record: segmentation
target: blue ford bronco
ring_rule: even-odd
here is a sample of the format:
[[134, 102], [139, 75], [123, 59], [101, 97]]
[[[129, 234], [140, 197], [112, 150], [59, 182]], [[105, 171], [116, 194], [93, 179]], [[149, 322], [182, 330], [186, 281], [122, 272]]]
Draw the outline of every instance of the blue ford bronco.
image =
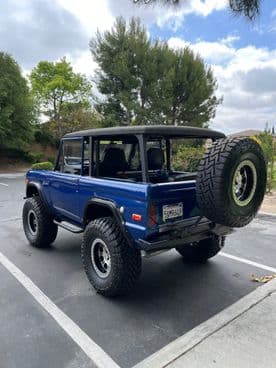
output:
[[[41, 248], [46, 247], [55, 241], [59, 226], [75, 233], [84, 232], [81, 247], [81, 258], [87, 277], [97, 292], [106, 296], [113, 296], [130, 292], [141, 273], [141, 256], [148, 256], [163, 251], [175, 248], [186, 262], [203, 262], [217, 254], [224, 245], [225, 236], [235, 227], [245, 226], [254, 218], [262, 202], [266, 186], [266, 165], [262, 151], [257, 142], [248, 138], [226, 138], [224, 134], [213, 130], [189, 127], [161, 126], [134, 126], [87, 130], [66, 134], [61, 141], [54, 171], [38, 170], [30, 170], [26, 176], [26, 199], [23, 210], [23, 226], [27, 239], [32, 246]], [[187, 165], [182, 168], [177, 154], [182, 148], [191, 146], [206, 150], [195, 171], [187, 171]]]

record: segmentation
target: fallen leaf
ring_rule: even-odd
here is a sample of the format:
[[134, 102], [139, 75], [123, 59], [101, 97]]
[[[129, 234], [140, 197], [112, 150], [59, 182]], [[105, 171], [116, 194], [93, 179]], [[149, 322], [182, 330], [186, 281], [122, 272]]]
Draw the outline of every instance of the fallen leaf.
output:
[[253, 274], [251, 276], [251, 281], [257, 282], [264, 283], [268, 282], [274, 279], [276, 279], [276, 274], [269, 275], [265, 276], [261, 276], [259, 277]]

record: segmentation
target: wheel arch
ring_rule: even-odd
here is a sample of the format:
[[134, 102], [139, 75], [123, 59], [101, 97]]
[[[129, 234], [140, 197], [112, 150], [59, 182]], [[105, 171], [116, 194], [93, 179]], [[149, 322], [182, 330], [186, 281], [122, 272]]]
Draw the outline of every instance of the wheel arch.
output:
[[37, 195], [38, 196], [42, 197], [41, 192], [41, 188], [40, 184], [35, 182], [30, 181], [27, 183], [26, 190], [26, 198], [29, 198]]
[[24, 199], [29, 198], [36, 196], [40, 197], [46, 207], [48, 208], [47, 203], [47, 201], [43, 193], [40, 183], [33, 181], [28, 181], [26, 187], [26, 195]]
[[125, 226], [125, 222], [123, 217], [115, 203], [113, 201], [99, 198], [91, 198], [87, 203], [84, 211], [83, 222], [84, 228], [89, 222], [98, 218], [107, 217], [112, 217], [115, 221], [119, 227], [126, 239], [129, 244], [132, 245], [133, 241]]
[[113, 201], [97, 198], [93, 198], [88, 201], [85, 207], [83, 219], [84, 226], [85, 225], [89, 222], [98, 218], [105, 217], [113, 217], [121, 227], [123, 223], [123, 219], [118, 209]]

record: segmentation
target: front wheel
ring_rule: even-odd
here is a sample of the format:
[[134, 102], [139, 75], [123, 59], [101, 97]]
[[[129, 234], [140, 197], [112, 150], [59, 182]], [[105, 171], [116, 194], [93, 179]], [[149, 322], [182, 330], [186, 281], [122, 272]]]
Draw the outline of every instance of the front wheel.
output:
[[24, 204], [22, 217], [23, 221], [23, 226], [25, 234], [30, 244], [35, 247], [40, 248], [44, 248], [49, 246], [56, 238], [58, 230], [57, 225], [53, 224], [53, 220], [48, 211], [44, 203], [39, 196], [34, 196], [36, 197], [27, 198]]
[[81, 258], [85, 271], [90, 282], [98, 293], [107, 296], [113, 296], [127, 294], [134, 286], [141, 272], [141, 256], [139, 251], [127, 243], [122, 233], [113, 219], [109, 217], [105, 218], [100, 218], [90, 222], [87, 226], [85, 231], [81, 248]]
[[210, 258], [214, 256], [223, 248], [225, 241], [225, 236], [214, 236], [209, 238], [201, 240], [197, 242], [192, 243], [177, 247], [176, 249], [182, 256], [184, 261], [188, 263], [193, 263], [195, 262], [202, 263], [206, 262]]

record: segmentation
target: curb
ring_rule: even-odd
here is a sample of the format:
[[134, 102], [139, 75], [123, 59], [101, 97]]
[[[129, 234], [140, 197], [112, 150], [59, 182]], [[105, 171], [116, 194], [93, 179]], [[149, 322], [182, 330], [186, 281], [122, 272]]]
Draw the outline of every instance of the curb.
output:
[[265, 216], [267, 216], [276, 217], [276, 213], [265, 212], [261, 211], [263, 212], [258, 212], [257, 216], [261, 215], [260, 216], [260, 217]]
[[188, 332], [184, 335], [180, 337], [133, 367], [134, 368], [164, 368], [177, 359], [192, 349], [213, 334], [227, 325], [264, 299], [272, 293], [276, 291], [276, 278], [266, 284], [258, 287], [258, 288], [235, 303]]

